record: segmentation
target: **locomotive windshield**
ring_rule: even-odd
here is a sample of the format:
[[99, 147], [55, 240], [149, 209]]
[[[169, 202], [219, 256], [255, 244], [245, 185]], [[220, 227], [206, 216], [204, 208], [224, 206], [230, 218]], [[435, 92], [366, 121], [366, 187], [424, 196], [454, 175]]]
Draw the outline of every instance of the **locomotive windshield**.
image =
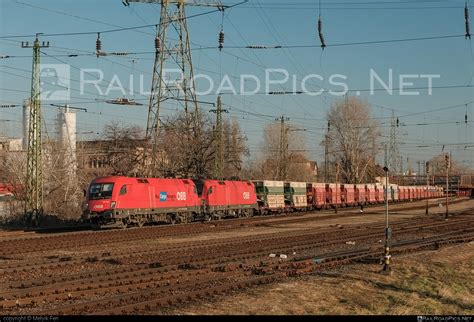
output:
[[112, 197], [112, 193], [114, 185], [113, 183], [95, 183], [90, 186], [89, 191], [89, 199], [94, 200], [105, 199], [109, 199]]

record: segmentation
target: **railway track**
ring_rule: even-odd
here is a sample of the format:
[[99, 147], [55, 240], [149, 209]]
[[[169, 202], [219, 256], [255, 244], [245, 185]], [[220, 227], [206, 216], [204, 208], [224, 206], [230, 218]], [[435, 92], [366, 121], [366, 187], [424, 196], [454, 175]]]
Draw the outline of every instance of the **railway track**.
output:
[[[100, 253], [95, 256], [88, 255], [71, 257], [55, 255], [47, 257], [41, 261], [34, 262], [30, 262], [20, 268], [16, 262], [2, 266], [3, 272], [10, 272], [14, 273], [34, 269], [46, 269], [50, 268], [81, 264], [83, 262], [91, 262], [98, 261], [97, 257], [104, 261], [120, 260], [122, 263], [128, 259], [139, 256], [154, 257], [161, 257], [167, 252], [172, 254], [182, 248], [182, 243], [168, 243], [166, 246], [166, 252], [159, 247], [159, 246], [150, 250], [137, 250], [132, 253], [128, 250], [124, 252], [104, 252]], [[260, 242], [265, 239], [273, 240], [279, 233], [267, 234], [264, 237], [260, 236], [252, 237], [243, 237], [239, 240], [245, 240], [247, 244], [251, 245], [255, 242]], [[225, 239], [218, 239], [215, 241], [209, 241], [202, 246], [197, 244], [192, 250], [194, 253], [198, 248], [207, 247], [220, 246], [225, 243]], [[409, 220], [403, 224], [411, 230], [418, 227]], [[303, 230], [293, 232], [293, 234], [301, 236], [306, 233], [312, 234], [311, 228], [308, 233]], [[320, 229], [318, 233], [320, 235], [326, 232], [330, 232], [334, 228], [327, 228], [325, 229]], [[371, 230], [381, 229], [381, 226], [371, 225]], [[354, 227], [339, 230], [339, 235], [348, 229], [353, 230]], [[364, 237], [369, 231], [363, 231], [360, 232]], [[298, 219], [304, 220], [306, 218], [293, 218], [292, 222]], [[241, 242], [235, 238], [232, 243], [236, 243]]]
[[[212, 295], [220, 295], [247, 287], [279, 281], [292, 276], [311, 273], [315, 271], [322, 270], [364, 259], [374, 259], [381, 254], [381, 249], [362, 248], [357, 250], [340, 251], [321, 255], [312, 260], [299, 261], [284, 263], [261, 263], [242, 269], [242, 272], [230, 271], [225, 271], [218, 274], [211, 274], [202, 279], [187, 279], [178, 282], [171, 288], [168, 282], [165, 287], [152, 289], [145, 289], [108, 298], [77, 304], [67, 305], [56, 310], [53, 310], [53, 314], [143, 314], [155, 309], [172, 305], [181, 304], [195, 300], [204, 299], [208, 300]], [[393, 254], [405, 253], [430, 249], [436, 249], [445, 244], [473, 241], [474, 237], [472, 233], [427, 240], [405, 240], [402, 246], [395, 244], [396, 249]], [[37, 312], [41, 314], [50, 314], [51, 310]]]
[[[354, 261], [379, 257], [382, 252], [383, 225], [379, 223], [364, 225], [350, 225], [255, 235], [244, 237], [226, 237], [209, 240], [205, 242], [183, 241], [161, 245], [151, 244], [140, 252], [136, 252], [126, 247], [120, 251], [101, 251], [94, 262], [92, 255], [78, 255], [68, 260], [39, 258], [35, 260], [2, 265], [1, 273], [3, 277], [23, 275], [1, 285], [2, 308], [8, 314], [122, 314], [145, 313], [172, 305], [211, 297], [216, 294], [223, 294], [256, 285], [274, 282], [296, 275], [309, 273]], [[393, 233], [395, 240], [393, 252], [408, 252], [429, 248], [440, 247], [445, 244], [470, 241], [474, 239], [472, 209], [451, 217], [449, 221], [440, 220], [439, 216], [406, 219], [394, 222]], [[96, 264], [103, 265], [104, 261], [116, 261], [114, 265], [94, 269]], [[135, 230], [143, 233], [143, 229], [117, 231], [121, 237], [124, 231], [135, 236]], [[73, 268], [81, 264], [87, 267], [74, 273]], [[278, 254], [285, 254], [287, 258], [279, 258]], [[45, 272], [33, 277], [31, 273]], [[56, 239], [45, 239], [56, 244]], [[304, 219], [304, 216], [287, 219]], [[108, 235], [114, 232], [106, 232], [102, 235]], [[268, 257], [272, 252], [276, 257]], [[18, 254], [26, 254], [20, 250]]]
[[[186, 243], [175, 243], [167, 244], [165, 249], [156, 249], [136, 251], [131, 254], [129, 251], [111, 253], [107, 252], [94, 256], [89, 255], [81, 256], [76, 256], [74, 259], [69, 257], [51, 256], [41, 261], [28, 263], [19, 268], [17, 263], [6, 265], [1, 270], [12, 273], [37, 269], [45, 269], [76, 265], [86, 262], [103, 261], [115, 261], [123, 263], [131, 260], [136, 262], [138, 257], [154, 258], [158, 258], [162, 261], [168, 257], [173, 257], [175, 253], [181, 250]], [[275, 233], [249, 237], [242, 237], [229, 240], [222, 238], [208, 242], [203, 245], [197, 245], [187, 248], [193, 254], [201, 252], [204, 254], [210, 250], [214, 251], [214, 248], [225, 246], [226, 244], [237, 245], [242, 249], [252, 248], [255, 243], [262, 245], [264, 243], [271, 245], [277, 244], [282, 238], [280, 233]], [[372, 225], [368, 229], [349, 227], [339, 229], [338, 234], [343, 240], [349, 230], [353, 239], [371, 236], [377, 236], [380, 232], [373, 232], [377, 230], [382, 231], [382, 226]], [[286, 234], [284, 238], [291, 237], [294, 244], [299, 239], [308, 236], [316, 236], [320, 239], [324, 239], [331, 240], [327, 234], [333, 233], [333, 228], [320, 230], [315, 234], [313, 229], [301, 230]], [[406, 231], [418, 231], [420, 227], [423, 229], [429, 229], [430, 225], [425, 224], [420, 226], [409, 221], [408, 223], [400, 223], [400, 228], [393, 230], [396, 232], [402, 229]], [[453, 226], [455, 222], [445, 223], [445, 225]], [[439, 227], [442, 224], [436, 223], [434, 224]], [[353, 233], [357, 231], [357, 235]]]
[[[184, 235], [198, 234], [208, 232], [226, 231], [239, 229], [243, 226], [250, 227], [259, 226], [270, 223], [288, 224], [298, 222], [351, 217], [357, 214], [352, 213], [341, 213], [316, 216], [318, 217], [310, 216], [304, 217], [296, 215], [275, 216], [233, 219], [203, 223], [182, 224], [178, 225], [154, 226], [123, 230], [86, 231], [86, 232], [65, 233], [58, 235], [54, 235], [17, 238], [13, 240], [0, 240], [0, 248], [7, 253], [22, 253], [48, 251], [56, 248], [63, 249], [76, 249], [83, 246], [102, 245], [106, 243], [126, 242]], [[397, 208], [392, 205], [391, 212], [424, 209], [425, 205], [400, 204]], [[453, 204], [466, 201], [466, 199], [459, 199], [450, 203]], [[437, 207], [433, 203], [430, 207]]]

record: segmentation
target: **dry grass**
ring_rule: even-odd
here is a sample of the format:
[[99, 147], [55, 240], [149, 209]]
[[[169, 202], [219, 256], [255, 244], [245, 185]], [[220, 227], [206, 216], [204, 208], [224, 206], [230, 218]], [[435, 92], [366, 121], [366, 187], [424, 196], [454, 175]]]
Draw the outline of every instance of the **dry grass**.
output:
[[394, 272], [390, 275], [379, 275], [380, 265], [362, 264], [347, 266], [335, 271], [291, 280], [287, 282], [251, 289], [246, 292], [198, 303], [193, 305], [175, 309], [166, 313], [177, 314], [243, 314], [247, 315], [276, 314], [294, 315], [323, 314], [388, 314], [392, 315], [415, 314], [474, 314], [474, 299], [473, 295], [474, 275], [474, 243], [451, 247], [435, 252], [429, 252], [397, 258], [393, 264]]

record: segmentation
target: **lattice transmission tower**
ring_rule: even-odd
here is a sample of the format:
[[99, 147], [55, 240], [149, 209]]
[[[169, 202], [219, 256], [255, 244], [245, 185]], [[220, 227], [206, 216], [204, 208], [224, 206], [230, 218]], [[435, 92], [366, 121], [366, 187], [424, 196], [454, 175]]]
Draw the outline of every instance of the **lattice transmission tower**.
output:
[[217, 105], [215, 109], [209, 111], [216, 114], [216, 123], [214, 133], [215, 150], [214, 167], [214, 176], [219, 180], [223, 180], [224, 168], [224, 143], [223, 122], [222, 113], [228, 113], [228, 110], [222, 108], [222, 103], [220, 94], [217, 98]]
[[[218, 0], [123, 0], [123, 4], [127, 6], [130, 2], [156, 4], [161, 5], [160, 20], [157, 26], [157, 34], [155, 40], [155, 55], [146, 131], [146, 139], [150, 146], [144, 153], [142, 166], [145, 173], [150, 176], [158, 175], [160, 169], [158, 165], [160, 113], [160, 109], [166, 100], [174, 100], [182, 104], [188, 121], [188, 115], [198, 119], [199, 107], [195, 92], [194, 76], [190, 43], [190, 38], [185, 10], [186, 6], [209, 7], [214, 7], [222, 11], [227, 7]], [[166, 77], [176, 77], [176, 73], [169, 73], [172, 69], [180, 71], [179, 82], [172, 82]]]
[[32, 46], [25, 42], [20, 43], [22, 48], [33, 48], [32, 76], [31, 89], [31, 101], [28, 131], [27, 166], [26, 181], [26, 194], [25, 213], [27, 221], [31, 224], [38, 225], [43, 212], [43, 183], [42, 160], [42, 127], [40, 77], [40, 49], [49, 47], [49, 42], [39, 42], [38, 37], [38, 33]]
[[401, 168], [398, 143], [397, 135], [397, 131], [399, 124], [399, 120], [395, 117], [395, 113], [392, 109], [391, 123], [390, 132], [390, 137], [388, 157], [387, 167], [392, 174], [396, 174], [397, 173], [402, 172]]

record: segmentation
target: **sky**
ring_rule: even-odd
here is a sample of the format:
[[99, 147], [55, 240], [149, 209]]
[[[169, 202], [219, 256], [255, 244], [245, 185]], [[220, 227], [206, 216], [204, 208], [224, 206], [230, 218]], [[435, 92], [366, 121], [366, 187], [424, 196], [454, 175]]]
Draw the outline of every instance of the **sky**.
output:
[[[400, 153], [416, 172], [418, 161], [425, 161], [442, 152], [451, 152], [455, 160], [472, 167], [474, 159], [474, 53], [472, 41], [464, 38], [464, 1], [453, 0], [401, 1], [364, 1], [360, 0], [326, 1], [252, 0], [227, 10], [222, 14], [209, 7], [187, 7], [187, 16], [211, 12], [188, 19], [194, 73], [209, 75], [218, 85], [222, 76], [227, 74], [238, 89], [240, 74], [254, 74], [263, 83], [267, 69], [286, 69], [291, 77], [287, 84], [270, 86], [270, 91], [293, 91], [291, 80], [294, 74], [298, 85], [306, 75], [318, 74], [323, 80], [312, 78], [307, 83], [307, 89], [315, 93], [321, 88], [341, 90], [340, 86], [331, 85], [329, 79], [332, 74], [343, 74], [351, 95], [355, 95], [371, 104], [373, 117], [381, 122], [381, 142], [388, 142], [392, 111], [399, 119], [401, 125], [397, 129]], [[154, 26], [124, 31], [101, 34], [102, 50], [108, 52], [142, 53], [98, 58], [94, 55], [97, 32], [120, 28], [159, 24], [160, 4], [133, 3], [126, 8], [120, 0], [84, 1], [60, 0], [0, 0], [0, 56], [12, 56], [0, 59], [0, 104], [19, 104], [30, 95], [31, 80], [32, 48], [21, 48], [21, 41], [33, 42], [35, 33], [45, 33], [39, 41], [49, 41], [50, 47], [42, 49], [41, 64], [70, 64], [71, 99], [66, 102], [75, 107], [87, 108], [87, 112], [77, 112], [78, 139], [89, 139], [97, 136], [105, 124], [114, 121], [146, 127], [148, 96], [113, 91], [101, 96], [91, 84], [85, 85], [84, 93], [80, 93], [80, 69], [99, 69], [104, 72], [103, 92], [115, 75], [123, 85], [128, 86], [130, 74], [134, 76], [134, 90], [139, 91], [139, 75], [143, 75], [143, 90], [149, 91], [154, 61], [154, 39], [156, 31]], [[264, 126], [284, 114], [293, 126], [305, 129], [306, 147], [310, 158], [322, 163], [325, 150], [320, 144], [326, 129], [326, 115], [332, 103], [342, 98], [335, 95], [267, 95], [264, 87], [255, 95], [234, 95], [224, 91], [222, 98], [224, 106], [229, 112], [225, 117], [238, 119], [247, 138], [252, 159], [256, 159], [261, 148]], [[21, 137], [21, 107], [0, 108], [0, 136]], [[49, 103], [64, 104], [65, 100], [59, 99], [53, 102], [42, 102], [48, 137], [55, 137], [54, 121], [58, 110]], [[394, 90], [390, 93], [382, 90], [369, 93], [371, 71], [387, 84], [391, 72]], [[119, 97], [134, 98], [144, 106], [123, 106], [107, 104], [104, 100]], [[160, 114], [165, 118], [183, 108], [179, 102], [168, 101]], [[323, 23], [323, 34], [328, 47], [321, 49], [316, 25], [319, 15]], [[373, 41], [435, 37], [434, 39], [366, 44], [353, 44]], [[221, 26], [225, 34], [224, 50], [217, 50], [218, 36]], [[241, 48], [249, 45], [262, 46], [289, 46], [293, 48], [255, 49]], [[197, 97], [202, 102], [215, 102], [216, 96], [212, 93]], [[421, 75], [432, 75], [433, 88], [431, 94], [426, 88], [429, 80]], [[71, 33], [92, 32], [84, 35], [50, 36], [46, 34]], [[206, 113], [214, 107], [201, 103], [201, 107]], [[414, 84], [403, 84], [405, 92], [399, 90], [400, 80]], [[238, 0], [224, 0], [223, 4], [234, 5]], [[468, 4], [472, 20], [474, 5], [472, 1]], [[383, 89], [383, 84], [375, 81], [374, 88]], [[205, 81], [197, 84], [198, 89], [208, 86]], [[84, 73], [85, 79], [95, 76], [91, 73]], [[418, 91], [419, 95], [404, 94]], [[435, 38], [441, 36], [457, 36], [446, 38]], [[271, 74], [277, 79], [283, 75]], [[77, 53], [79, 57], [66, 57]], [[464, 122], [467, 112], [468, 124]]]

